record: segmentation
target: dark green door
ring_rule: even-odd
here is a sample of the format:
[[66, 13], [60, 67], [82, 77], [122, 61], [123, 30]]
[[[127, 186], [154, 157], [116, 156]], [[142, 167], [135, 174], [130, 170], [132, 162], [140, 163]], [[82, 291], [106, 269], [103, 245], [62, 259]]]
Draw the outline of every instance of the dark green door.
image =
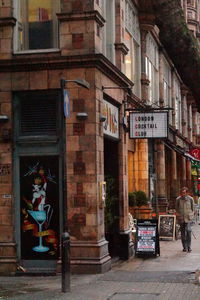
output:
[[14, 177], [16, 225], [16, 237], [18, 257], [20, 265], [28, 272], [34, 273], [55, 272], [57, 263], [59, 256], [60, 233], [62, 230], [62, 203], [63, 145], [62, 118], [60, 118], [60, 95], [59, 91], [41, 91], [39, 92], [29, 92], [16, 94], [14, 98], [14, 109], [15, 113], [14, 118], [15, 125], [14, 152]]

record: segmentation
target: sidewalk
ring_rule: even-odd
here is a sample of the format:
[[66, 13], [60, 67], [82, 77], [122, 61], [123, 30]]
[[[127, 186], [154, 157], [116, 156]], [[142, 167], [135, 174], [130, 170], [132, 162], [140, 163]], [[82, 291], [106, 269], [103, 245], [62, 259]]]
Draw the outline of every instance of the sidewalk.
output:
[[111, 271], [104, 274], [92, 275], [71, 275], [71, 293], [61, 293], [61, 276], [37, 277], [0, 277], [0, 299], [31, 300], [67, 299], [68, 300], [168, 300], [176, 300], [180, 299], [185, 300], [200, 300], [200, 285], [198, 281], [200, 266], [200, 225], [197, 224], [193, 226], [193, 231], [196, 238], [192, 237], [192, 252], [188, 253], [182, 252], [181, 241], [160, 240], [160, 256], [153, 258], [133, 258], [128, 261], [116, 263], [113, 267]]

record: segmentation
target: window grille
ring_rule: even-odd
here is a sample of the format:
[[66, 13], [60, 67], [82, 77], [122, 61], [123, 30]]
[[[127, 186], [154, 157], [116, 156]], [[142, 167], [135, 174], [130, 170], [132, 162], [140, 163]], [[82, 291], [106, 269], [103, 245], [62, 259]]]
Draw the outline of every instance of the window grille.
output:
[[56, 135], [58, 127], [58, 101], [59, 101], [58, 97], [51, 97], [47, 95], [25, 95], [27, 96], [20, 99], [19, 128], [19, 133], [21, 136], [40, 135]]

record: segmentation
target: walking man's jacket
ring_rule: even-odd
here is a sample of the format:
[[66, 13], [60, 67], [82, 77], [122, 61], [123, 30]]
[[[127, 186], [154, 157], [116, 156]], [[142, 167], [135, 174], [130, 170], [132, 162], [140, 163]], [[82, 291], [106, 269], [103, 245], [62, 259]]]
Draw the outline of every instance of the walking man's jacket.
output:
[[179, 223], [183, 223], [183, 222], [187, 223], [192, 221], [194, 217], [194, 201], [192, 197], [188, 195], [184, 195], [186, 196], [181, 196], [177, 197], [176, 202], [176, 210], [178, 214], [178, 216], [177, 218]]

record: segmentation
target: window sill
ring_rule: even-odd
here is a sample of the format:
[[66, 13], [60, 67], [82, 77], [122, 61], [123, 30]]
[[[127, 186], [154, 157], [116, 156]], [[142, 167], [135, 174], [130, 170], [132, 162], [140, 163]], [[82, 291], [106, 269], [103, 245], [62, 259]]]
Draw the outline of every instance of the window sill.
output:
[[53, 49], [42, 49], [30, 50], [16, 51], [12, 54], [16, 55], [31, 54], [46, 53], [56, 52], [60, 52], [60, 49], [56, 48], [51, 48]]

